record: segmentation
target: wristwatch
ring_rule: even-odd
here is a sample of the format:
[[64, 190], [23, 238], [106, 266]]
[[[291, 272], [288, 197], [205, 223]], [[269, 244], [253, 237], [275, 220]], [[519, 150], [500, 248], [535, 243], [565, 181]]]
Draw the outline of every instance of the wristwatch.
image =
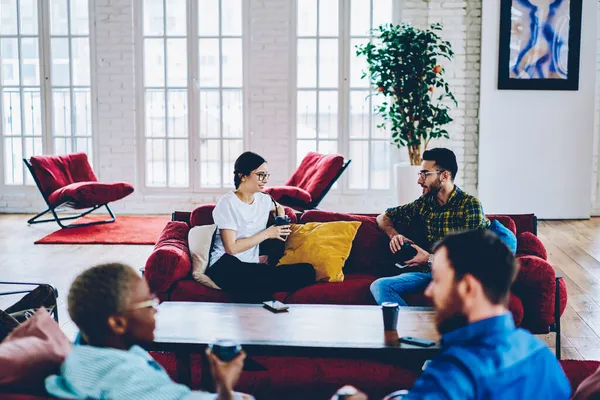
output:
[[428, 261], [427, 259], [427, 264], [430, 270], [432, 268], [433, 258], [434, 258], [433, 254], [429, 254]]

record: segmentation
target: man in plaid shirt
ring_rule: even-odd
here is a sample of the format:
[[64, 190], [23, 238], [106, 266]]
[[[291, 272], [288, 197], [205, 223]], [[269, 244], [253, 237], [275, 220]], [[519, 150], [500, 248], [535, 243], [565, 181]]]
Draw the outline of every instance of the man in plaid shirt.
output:
[[[451, 150], [443, 148], [434, 148], [423, 153], [423, 164], [417, 182], [423, 189], [423, 195], [412, 203], [388, 209], [377, 217], [378, 227], [390, 237], [390, 250], [395, 254], [400, 251], [403, 244], [407, 241], [417, 252], [416, 256], [405, 262], [410, 271], [394, 277], [382, 278], [372, 283], [370, 290], [378, 304], [393, 302], [403, 306], [409, 305], [402, 299], [405, 294], [424, 291], [431, 280], [430, 269], [433, 255], [429, 251], [434, 244], [451, 232], [478, 229], [488, 229], [490, 224], [478, 199], [462, 191], [454, 182], [458, 169], [455, 155]], [[411, 227], [418, 237], [408, 238], [398, 232], [399, 227]]]

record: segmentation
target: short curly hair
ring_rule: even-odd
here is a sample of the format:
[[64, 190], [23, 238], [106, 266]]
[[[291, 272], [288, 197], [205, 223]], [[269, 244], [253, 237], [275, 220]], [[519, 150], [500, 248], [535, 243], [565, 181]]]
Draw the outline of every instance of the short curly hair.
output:
[[77, 277], [72, 284], [68, 296], [68, 311], [71, 318], [78, 327], [85, 339], [89, 341], [90, 337], [94, 338], [106, 333], [108, 329], [107, 320], [110, 315], [124, 311], [130, 294], [132, 283], [141, 278], [133, 268], [127, 265], [119, 263], [109, 263], [98, 265], [86, 270]]

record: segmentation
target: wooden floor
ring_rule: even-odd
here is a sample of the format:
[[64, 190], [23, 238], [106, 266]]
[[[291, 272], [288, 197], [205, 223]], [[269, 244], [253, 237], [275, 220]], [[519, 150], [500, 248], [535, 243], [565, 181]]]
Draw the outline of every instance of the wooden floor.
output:
[[[59, 310], [61, 327], [72, 338], [77, 329], [68, 316], [66, 308], [66, 294], [73, 279], [83, 270], [93, 265], [104, 262], [124, 262], [136, 268], [142, 268], [153, 247], [145, 245], [34, 245], [34, 241], [56, 230], [56, 224], [51, 223], [27, 226], [28, 215], [0, 215], [0, 281], [21, 281], [50, 283], [59, 289]], [[550, 263], [565, 276], [569, 296], [567, 309], [562, 318], [562, 350], [564, 359], [589, 359], [600, 360], [600, 217], [589, 220], [575, 221], [539, 221], [538, 235], [546, 247]], [[0, 308], [4, 308], [16, 301], [16, 296], [0, 297]], [[555, 334], [539, 336], [552, 348], [555, 340]], [[6, 291], [4, 286], [0, 286], [0, 291]]]

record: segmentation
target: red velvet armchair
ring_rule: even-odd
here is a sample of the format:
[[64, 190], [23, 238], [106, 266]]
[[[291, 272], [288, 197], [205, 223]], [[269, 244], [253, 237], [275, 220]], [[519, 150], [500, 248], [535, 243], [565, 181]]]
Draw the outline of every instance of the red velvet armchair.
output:
[[315, 209], [349, 165], [352, 160], [344, 160], [343, 156], [337, 154], [331, 155], [325, 155], [314, 152], [309, 152], [304, 158], [292, 176], [284, 186], [270, 187], [265, 189], [276, 201], [285, 206], [301, 211], [311, 209]]
[[[115, 222], [116, 217], [107, 203], [124, 198], [134, 191], [133, 186], [125, 182], [105, 183], [99, 182], [89, 163], [86, 153], [77, 153], [61, 156], [34, 156], [29, 160], [23, 159], [34, 179], [39, 190], [49, 208], [28, 220], [28, 224], [32, 224], [56, 221], [61, 228], [70, 228]], [[64, 225], [61, 221], [77, 219], [94, 211], [104, 206], [112, 218], [100, 221]], [[74, 209], [89, 209], [74, 216], [59, 217], [57, 213], [59, 207], [66, 207]], [[40, 220], [38, 218], [50, 212], [54, 218]]]

